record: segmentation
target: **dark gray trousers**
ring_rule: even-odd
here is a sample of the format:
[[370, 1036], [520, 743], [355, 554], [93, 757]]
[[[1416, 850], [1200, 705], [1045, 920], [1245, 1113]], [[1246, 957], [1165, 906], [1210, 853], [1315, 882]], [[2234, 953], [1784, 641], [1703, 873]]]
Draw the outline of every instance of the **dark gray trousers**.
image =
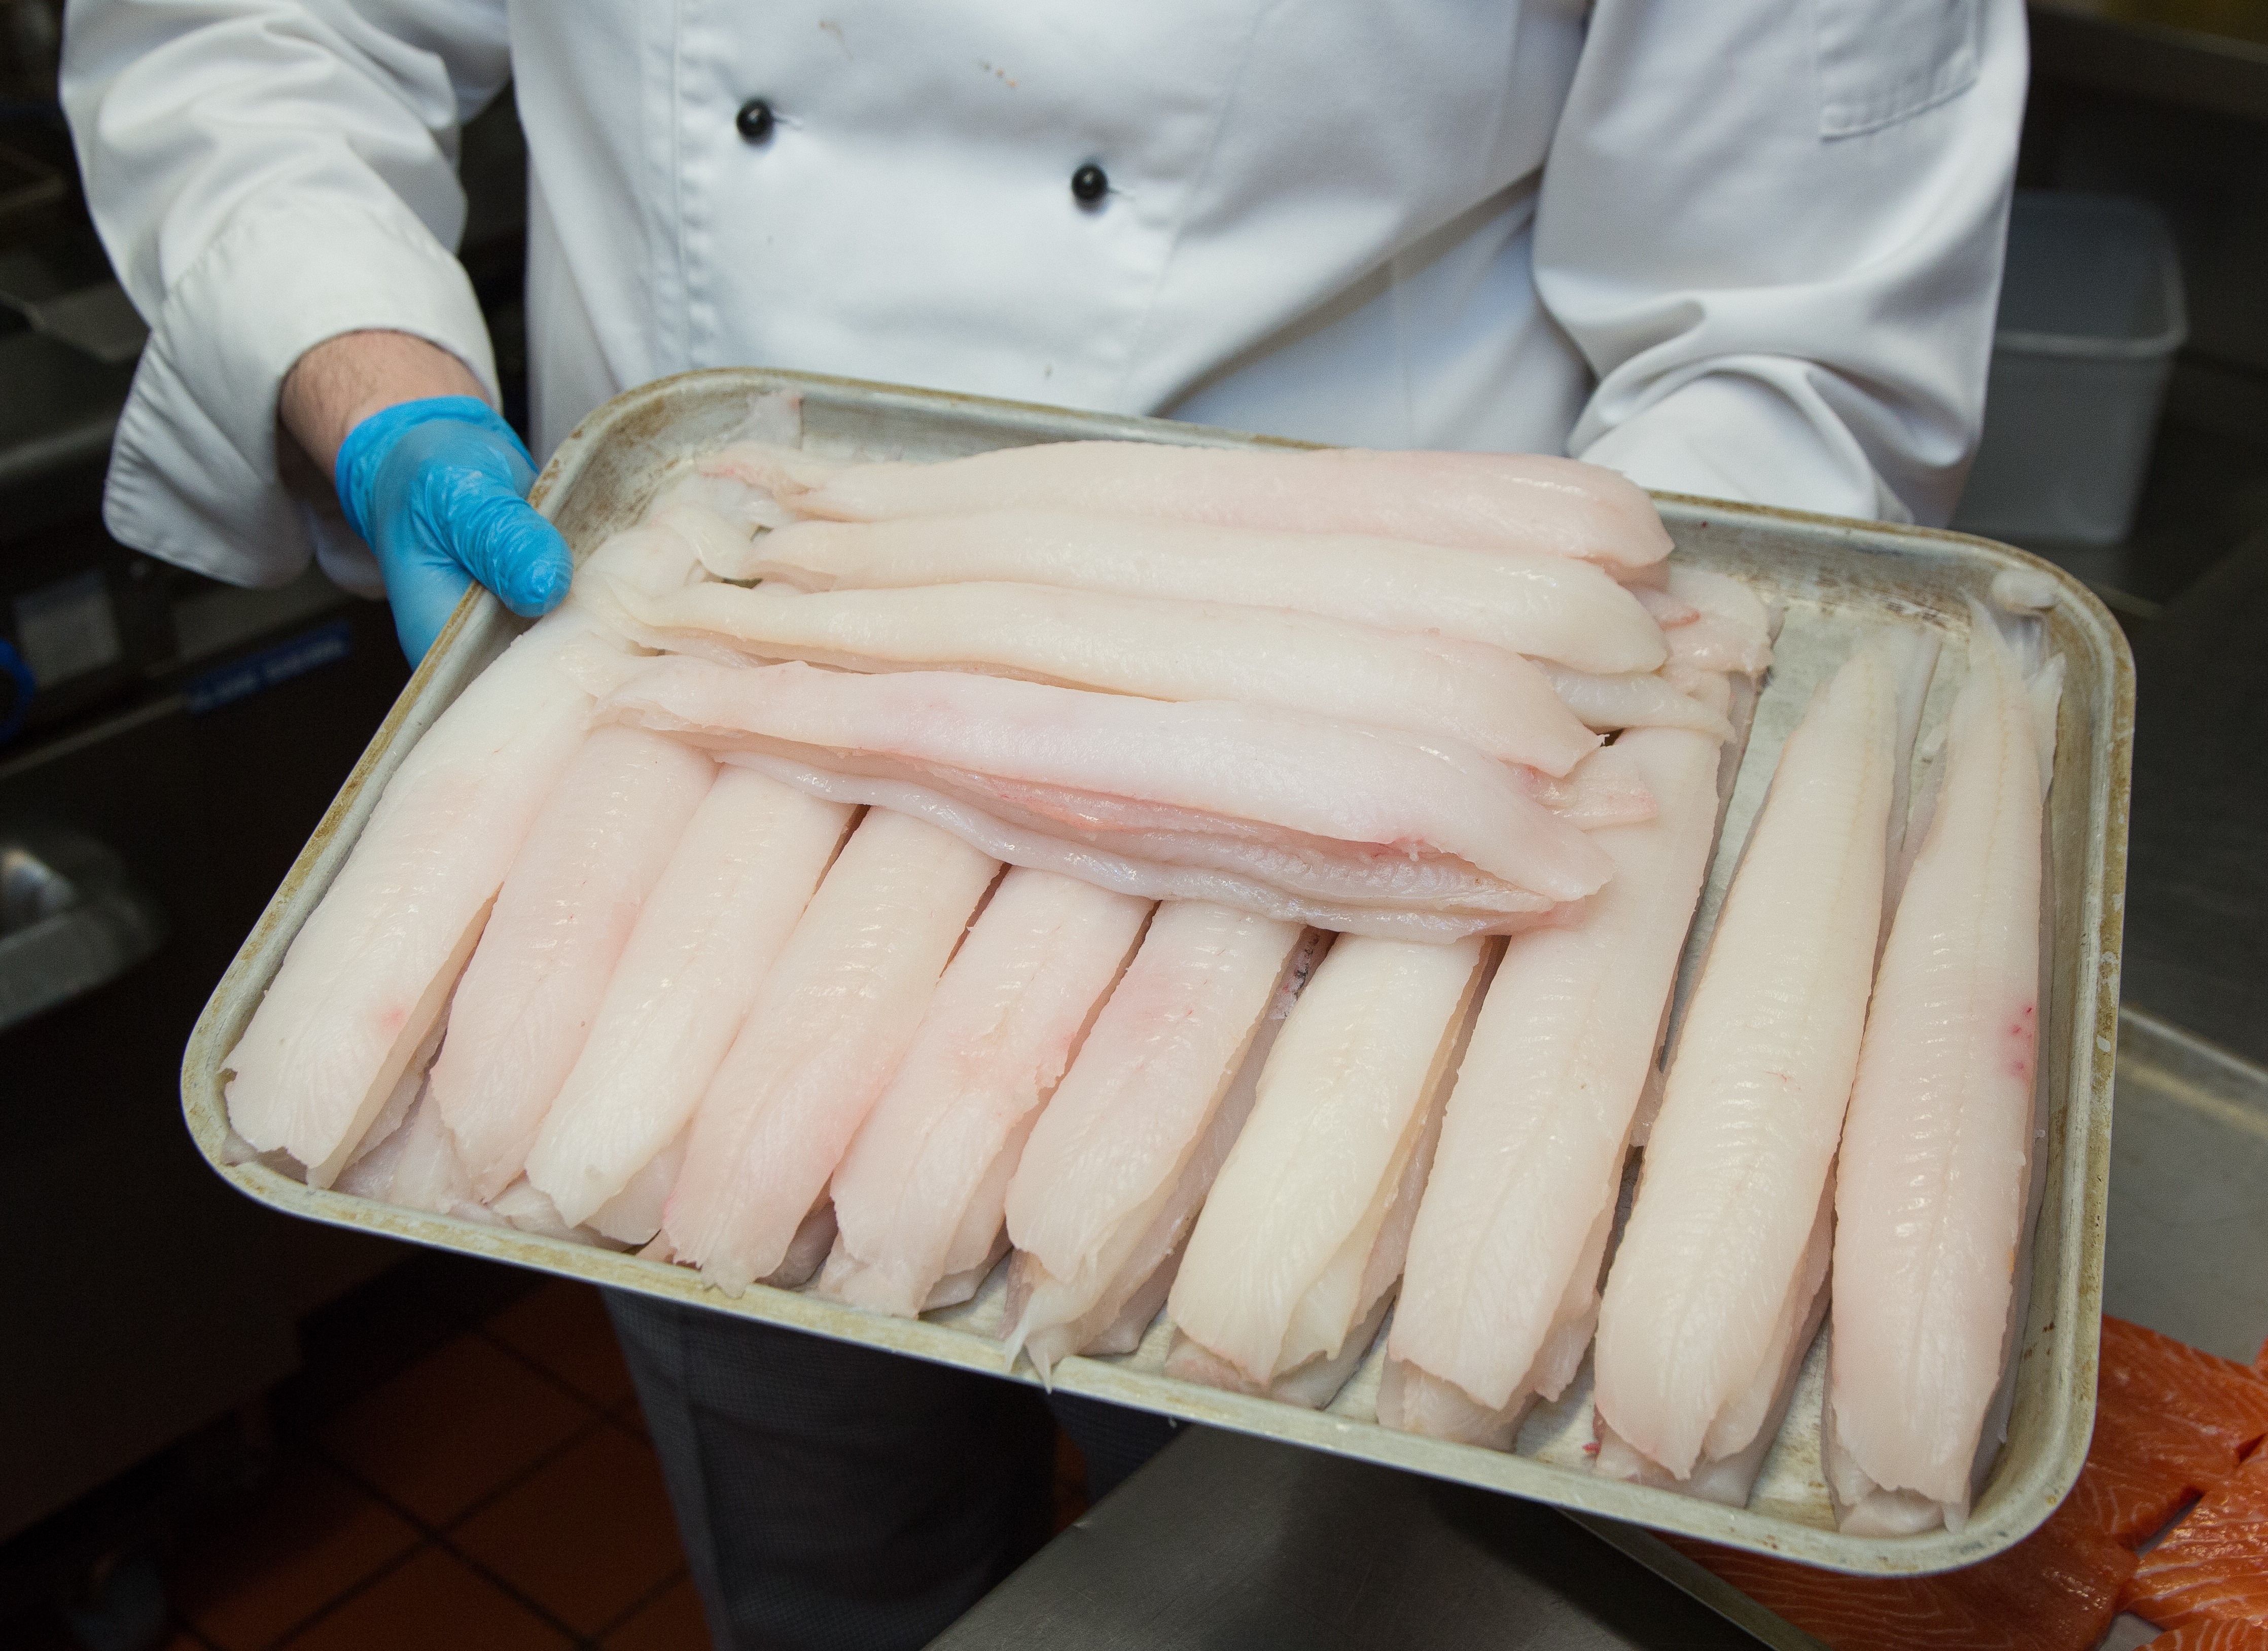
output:
[[1046, 1399], [1025, 1385], [647, 1297], [607, 1292], [608, 1306], [637, 1386], [715, 1644], [730, 1651], [893, 1651], [923, 1646], [1040, 1546], [1049, 1533], [1055, 1422], [1058, 1420], [1086, 1457], [1090, 1498], [1099, 1500], [1172, 1435], [1169, 1420], [1066, 1395]]

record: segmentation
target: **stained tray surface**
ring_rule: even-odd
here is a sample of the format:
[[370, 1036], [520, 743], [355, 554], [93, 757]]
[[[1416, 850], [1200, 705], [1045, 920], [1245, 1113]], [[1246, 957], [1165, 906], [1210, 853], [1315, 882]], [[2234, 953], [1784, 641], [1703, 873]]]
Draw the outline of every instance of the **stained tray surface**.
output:
[[[2113, 620], [2082, 585], [2022, 553], [1979, 539], [1662, 495], [1657, 499], [1682, 558], [1738, 576], [1781, 608], [1783, 629], [1680, 979], [1683, 992], [1778, 754], [1814, 689], [1872, 628], [1887, 622], [1937, 627], [1949, 643], [1923, 723], [1926, 736], [1957, 689], [1969, 598], [1985, 598], [1997, 575], [2014, 570], [2056, 582], [2050, 642], [2067, 660], [2050, 826], [2054, 869], [2053, 953], [2043, 1044], [2044, 1179], [2007, 1442], [1962, 1532], [1896, 1538], [1847, 1537], [1834, 1530], [1817, 1453], [1824, 1341], [1811, 1349], [1794, 1403], [1746, 1508], [1735, 1509], [1591, 1475], [1588, 1366], [1559, 1403], [1534, 1412], [1508, 1454], [1383, 1429], [1373, 1420], [1383, 1339], [1329, 1409], [1319, 1413], [1172, 1379], [1161, 1373], [1171, 1327], [1161, 1319], [1130, 1355], [1066, 1361], [1055, 1372], [1061, 1389], [1532, 1498], [1580, 1513], [1655, 1527], [1852, 1572], [1913, 1574], [1972, 1562], [2014, 1544], [2047, 1515], [2078, 1474], [2091, 1430], [2102, 1260], [2132, 688], [2131, 659]], [[1001, 1274], [963, 1306], [909, 1322], [762, 1286], [729, 1299], [687, 1268], [319, 1190], [231, 1149], [220, 1068], [301, 923], [329, 884], [390, 774], [420, 733], [520, 627], [492, 598], [477, 592], [459, 607], [214, 993], [185, 1054], [182, 1097], [191, 1133], [213, 1166], [250, 1196], [286, 1211], [1031, 1382], [1028, 1364], [1011, 1372], [991, 1332], [1003, 1310]], [[1226, 445], [1278, 444], [1180, 423], [1083, 414], [758, 370], [722, 370], [658, 381], [600, 407], [561, 445], [530, 495], [580, 554], [637, 518], [669, 467], [718, 445], [741, 421], [752, 393], [799, 393], [806, 448], [837, 456], [939, 458], [1038, 441], [1096, 437]]]

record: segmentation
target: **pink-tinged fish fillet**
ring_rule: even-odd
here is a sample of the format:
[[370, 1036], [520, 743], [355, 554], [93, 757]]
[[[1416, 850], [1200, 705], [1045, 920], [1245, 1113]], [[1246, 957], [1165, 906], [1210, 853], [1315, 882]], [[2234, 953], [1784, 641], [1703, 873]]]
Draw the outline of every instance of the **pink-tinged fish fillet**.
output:
[[682, 583], [698, 569], [696, 547], [676, 532], [640, 528], [615, 536], [585, 561], [568, 603], [522, 635], [468, 686], [423, 735], [387, 785], [342, 869], [297, 936], [241, 1039], [225, 1061], [231, 1126], [260, 1152], [283, 1148], [306, 1166], [310, 1185], [328, 1185], [379, 1112], [449, 994], [540, 808], [582, 743], [593, 699], [565, 667], [578, 649], [620, 650], [623, 642], [590, 610], [583, 594], [595, 579], [623, 580], [648, 591]]
[[1963, 1524], [1980, 1437], [2003, 1370], [2027, 1191], [2039, 1017], [2043, 811], [2052, 764], [2053, 695], [2037, 704], [2018, 662], [1984, 613], [1971, 625], [1968, 677], [1950, 711], [1934, 805], [1904, 888], [1878, 970], [1838, 1161], [1827, 1465], [1842, 1528], [1870, 1535]]
[[1065, 877], [1018, 869], [1007, 873], [944, 975], [902, 1064], [854, 1139], [830, 1185], [839, 1233], [821, 1289], [852, 1303], [908, 1317], [949, 1302], [938, 1298], [942, 1280], [972, 1291], [988, 1258], [998, 1259], [1007, 1185], [1024, 1141], [1133, 949], [1152, 908], [1147, 904]]
[[683, 1167], [667, 1200], [662, 1232], [678, 1258], [700, 1267], [708, 1280], [734, 1295], [781, 1266], [799, 1227], [818, 1202], [851, 1138], [910, 1043], [942, 972], [999, 866], [946, 833], [905, 817], [873, 811], [853, 831], [774, 964], [696, 1113]]
[[705, 753], [658, 735], [623, 727], [593, 731], [559, 780], [527, 835], [456, 993], [449, 1032], [430, 1078], [432, 1097], [482, 1200], [492, 1200], [519, 1176], [538, 1131], [576, 1061], [638, 914], [717, 773]]
[[1907, 762], [1935, 638], [1900, 631], [1867, 645], [1819, 693], [1785, 746], [1713, 932], [1707, 958], [1687, 1009], [1647, 1146], [1638, 1198], [1605, 1287], [1596, 1339], [1596, 1405], [1605, 1425], [1677, 1480], [1752, 1442], [1722, 1430], [1770, 1357], [1828, 1179], [1855, 1068], [1879, 929], [1895, 771]]
[[739, 668], [667, 657], [647, 664], [601, 701], [600, 720], [634, 723], [716, 748], [770, 755], [839, 773], [910, 782], [961, 800], [1012, 825], [1131, 857], [1238, 874], [1289, 892], [1340, 903], [1499, 919], [1528, 915], [1593, 892], [1609, 870], [1602, 851], [1529, 796], [1506, 767], [1462, 745], [1226, 702], [1169, 703], [961, 673], [903, 672], [869, 677], [792, 664]]
[[637, 624], [627, 632], [649, 645], [731, 663], [793, 660], [858, 671], [959, 670], [1160, 700], [1236, 701], [1460, 740], [1495, 758], [1562, 776], [1600, 743], [1562, 703], [1539, 670], [1521, 657], [1486, 645], [1412, 635], [1284, 609], [1101, 594], [1031, 584], [967, 583], [936, 587], [807, 593], [709, 583], [651, 598], [624, 598]]
[[526, 1156], [526, 1173], [571, 1225], [594, 1222], [611, 1236], [644, 1242], [659, 1223], [658, 1197], [642, 1201], [654, 1225], [638, 1234], [644, 1214], [596, 1217], [682, 1131], [711, 1081], [762, 981], [820, 883], [850, 824], [851, 811], [742, 769], [727, 767], [703, 796], [640, 914], [597, 1010], [589, 1036]]
[[1017, 582], [1122, 596], [1278, 607], [1403, 632], [1463, 639], [1599, 673], [1652, 671], [1668, 657], [1662, 636], [1638, 600], [1600, 568], [1563, 556], [1454, 548], [1344, 533], [1279, 532], [1139, 518], [1032, 510], [858, 524], [806, 522], [764, 535], [736, 550], [725, 546], [708, 565], [721, 579], [777, 581], [814, 591], [937, 586], [966, 582]]
[[1562, 458], [1530, 455], [1331, 450], [1289, 452], [1115, 442], [1073, 442], [1009, 448], [941, 462], [832, 465], [794, 451], [742, 444], [718, 453], [703, 466], [764, 487], [801, 516], [858, 522], [1024, 509], [1164, 518], [1264, 531], [1364, 535], [1445, 547], [1556, 554], [1630, 568], [1661, 561], [1672, 544], [1646, 493], [1616, 473]]
[[[1174, 1195], [1222, 1107], [1301, 942], [1300, 927], [1194, 902], [1163, 905], [1027, 1141], [1005, 1200], [1008, 1232], [1017, 1249], [1006, 1338], [1045, 1374], [1056, 1360], [1086, 1347], [1121, 1314], [1126, 1301], [1178, 1244], [1197, 1203]], [[1160, 1231], [1160, 1216], [1182, 1203], [1181, 1232]], [[1145, 1251], [1146, 1272], [1128, 1277], [1136, 1252]]]
[[1764, 604], [1737, 579], [1719, 572], [1680, 563], [1668, 567], [1668, 591], [1671, 598], [1695, 611], [1690, 622], [1666, 627], [1663, 632], [1672, 661], [1688, 670], [1757, 675], [1768, 668], [1771, 658], [1771, 619]]
[[1722, 714], [1656, 673], [1592, 674], [1547, 664], [1543, 672], [1568, 708], [1587, 727], [1602, 731], [1653, 727], [1685, 729], [1725, 739], [1730, 737], [1732, 730]]
[[[1219, 863], [1254, 852], [1248, 844], [1230, 852], [1213, 841], [1197, 844], [1196, 863], [1144, 859], [1118, 847], [1104, 848], [1065, 831], [1059, 817], [1042, 814], [1035, 826], [1020, 811], [999, 804], [981, 808], [961, 796], [902, 780], [839, 773], [780, 758], [744, 752], [726, 752], [725, 763], [749, 767], [822, 798], [884, 808], [927, 820], [993, 857], [1016, 866], [1058, 873], [1148, 901], [1190, 901], [1222, 905], [1290, 922], [1381, 938], [1446, 942], [1557, 919], [1571, 908], [1535, 901], [1529, 916], [1465, 909], [1454, 899], [1443, 901], [1448, 909], [1358, 904], [1320, 897], [1307, 888], [1293, 892]], [[1311, 882], [1321, 882], [1313, 865], [1292, 861], [1289, 870]], [[1260, 870], [1276, 871], [1286, 863], [1280, 856], [1263, 856]], [[1422, 885], [1440, 890], [1439, 867], [1418, 879]], [[1164, 847], [1189, 852], [1187, 840], [1171, 840]]]
[[[1420, 1206], [1388, 1347], [1390, 1359], [1458, 1390], [1475, 1413], [1461, 1420], [1452, 1436], [1506, 1448], [1532, 1399], [1557, 1398], [1590, 1336], [1607, 1222], [1611, 1220], [1633, 1118], [1647, 1078], [1679, 959], [1710, 860], [1719, 816], [1719, 741], [1680, 729], [1631, 732], [1594, 759], [1630, 765], [1653, 790], [1660, 810], [1655, 819], [1595, 834], [1616, 864], [1615, 875], [1572, 926], [1514, 936], [1492, 980], [1448, 1103], [1436, 1169]], [[1438, 1405], [1416, 1414], [1419, 1431], [1436, 1431], [1449, 1406]]]
[[[1287, 1019], [1260, 1075], [1256, 1104], [1190, 1236], [1167, 1306], [1178, 1332], [1226, 1365], [1248, 1391], [1264, 1391], [1311, 1364], [1336, 1362], [1401, 1273], [1416, 1192], [1398, 1200], [1411, 1164], [1433, 1134], [1481, 967], [1482, 941], [1439, 946], [1345, 937], [1333, 945]], [[1182, 1353], [1180, 1372], [1204, 1380], [1217, 1374], [1195, 1356]], [[1384, 1255], [1380, 1239], [1398, 1201], [1405, 1213]]]

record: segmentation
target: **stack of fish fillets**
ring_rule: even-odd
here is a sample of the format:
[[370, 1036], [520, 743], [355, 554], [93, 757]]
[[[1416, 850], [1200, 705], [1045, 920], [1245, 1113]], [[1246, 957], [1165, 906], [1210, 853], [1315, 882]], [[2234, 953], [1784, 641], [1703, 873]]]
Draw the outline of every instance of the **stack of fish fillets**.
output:
[[[1600, 1468], [1722, 1495], [1730, 1432], [1750, 1410], [1765, 1441], [1824, 1299], [1833, 1154], [1852, 1075], [1828, 1060], [1811, 1106], [1805, 1217], [1791, 1244], [1690, 1255], [1662, 1181], [1703, 1200], [1735, 1171], [1687, 1147], [1725, 980], [1750, 978], [1745, 912], [1817, 894], [1756, 894], [1773, 831], [1824, 856], [1822, 832], [1875, 827], [1881, 870], [1834, 885], [1835, 909], [1897, 911], [1881, 968], [1906, 1006], [1858, 1052], [1875, 936], [1806, 983], [1842, 1005], [1874, 1192], [1845, 1170], [1845, 1229], [1878, 1221], [1909, 1135], [1948, 1129], [1940, 1189], [2006, 1216], [1997, 1189], [1971, 1186], [1961, 1094], [1917, 1122], [1904, 1027], [1945, 1011], [1941, 925], [1977, 887], [2019, 888], [2000, 851], [2017, 743], [2006, 717], [1961, 710], [1904, 849], [1904, 758], [1926, 650], [1888, 641], [1822, 696], [1810, 745], [1869, 752], [1866, 796], [1774, 826], [1796, 783], [1777, 781], [1662, 1080], [1671, 987], [1771, 651], [1771, 616], [1737, 581], [1678, 565], [1646, 495], [1609, 473], [1550, 459], [1055, 444], [924, 465], [827, 460], [795, 446], [791, 407], [759, 407], [757, 431], [666, 480], [644, 520], [585, 559], [566, 606], [529, 629], [448, 708], [400, 767], [225, 1065], [240, 1147], [364, 1197], [675, 1259], [734, 1295], [762, 1280], [902, 1317], [957, 1308], [1000, 1274], [989, 1328], [1044, 1376], [1065, 1356], [1130, 1352], [1165, 1323], [1167, 1373], [1312, 1406], [1332, 1403], [1389, 1322], [1376, 1414], [1385, 1424], [1509, 1449], [1531, 1404], [1563, 1394], [1600, 1329]], [[1845, 1335], [1874, 1338], [1832, 1424], [1837, 1497], [1899, 1530], [1965, 1507], [1946, 1471], [1919, 1473], [1877, 1349], [1933, 1332], [1949, 1262], [1934, 1251], [1897, 1266]], [[1646, 1292], [1770, 1294], [1756, 1374], [1692, 1378], [1693, 1335], [1611, 1354], [1618, 1325], [1655, 1324]], [[1608, 1377], [1642, 1366], [1705, 1435], [1691, 1455]], [[2052, 715], [2048, 677], [2003, 648], [1994, 682]], [[1617, 1232], [1617, 1189], [1660, 1105], [1630, 1234]], [[1991, 1403], [1998, 1347], [1929, 1403]], [[2008, 1314], [1987, 1280], [1961, 1311]], [[1870, 1239], [1842, 1271], [1882, 1270]]]

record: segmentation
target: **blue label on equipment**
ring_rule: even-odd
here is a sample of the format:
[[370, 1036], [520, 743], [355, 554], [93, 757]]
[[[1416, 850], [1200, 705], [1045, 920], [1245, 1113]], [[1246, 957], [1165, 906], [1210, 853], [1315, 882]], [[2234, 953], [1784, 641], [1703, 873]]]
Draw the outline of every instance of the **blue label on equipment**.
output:
[[341, 618], [238, 661], [192, 679], [183, 690], [188, 711], [195, 715], [213, 711], [285, 682], [319, 667], [345, 659], [351, 653], [351, 629], [349, 621]]

